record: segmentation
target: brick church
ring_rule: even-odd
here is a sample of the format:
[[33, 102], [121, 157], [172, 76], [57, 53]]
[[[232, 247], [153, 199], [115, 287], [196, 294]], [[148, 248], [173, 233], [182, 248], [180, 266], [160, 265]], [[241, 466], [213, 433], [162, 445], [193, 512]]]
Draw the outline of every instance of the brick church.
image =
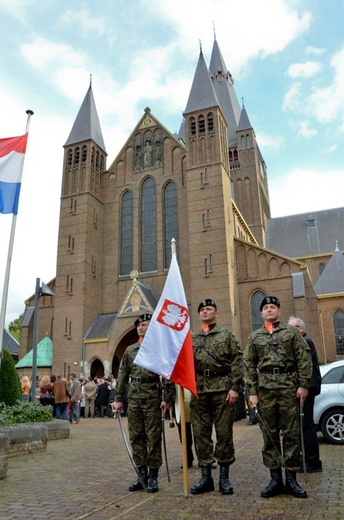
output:
[[[344, 243], [343, 221], [344, 208], [271, 219], [267, 169], [246, 109], [238, 103], [233, 78], [225, 64], [218, 42], [215, 38], [209, 66], [201, 50], [190, 91], [185, 93], [185, 108], [178, 134], [171, 133], [154, 115], [154, 111], [147, 107], [113, 162], [107, 166], [107, 155], [91, 83], [64, 147], [56, 276], [48, 285], [55, 295], [40, 297], [38, 342], [48, 334], [52, 341], [52, 367], [38, 367], [38, 373], [60, 373], [67, 377], [73, 372], [94, 376], [116, 372], [125, 348], [137, 340], [134, 324], [136, 317], [144, 312], [153, 312], [163, 289], [171, 257], [171, 239], [176, 239], [178, 259], [190, 312], [192, 329], [200, 326], [196, 308], [203, 298], [213, 298], [218, 306], [220, 324], [230, 327], [244, 347], [250, 332], [262, 323], [259, 306], [264, 295], [275, 294], [281, 300], [282, 321], [287, 321], [292, 314], [305, 320], [308, 334], [316, 344], [321, 361], [329, 362], [344, 357], [344, 258], [340, 249]], [[34, 295], [25, 302], [20, 347], [20, 359], [31, 351], [33, 343]]]

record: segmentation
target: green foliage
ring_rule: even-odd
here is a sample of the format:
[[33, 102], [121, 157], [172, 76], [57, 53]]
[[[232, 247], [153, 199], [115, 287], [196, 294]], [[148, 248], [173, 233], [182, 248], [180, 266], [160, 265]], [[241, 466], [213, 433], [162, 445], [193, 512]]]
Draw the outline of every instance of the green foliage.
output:
[[20, 316], [11, 322], [10, 323], [8, 329], [9, 327], [9, 331], [14, 338], [19, 342], [20, 341], [21, 327], [23, 316], [23, 314], [20, 315]]
[[8, 405], [14, 405], [17, 400], [21, 400], [22, 396], [21, 386], [19, 377], [17, 372], [15, 368], [14, 362], [10, 353], [5, 349], [2, 350], [3, 357], [1, 361], [0, 376], [0, 403], [4, 403]]
[[53, 420], [53, 407], [49, 405], [47, 406], [43, 406], [39, 403], [31, 403], [23, 402], [18, 400], [13, 406], [8, 406], [2, 402], [0, 405], [0, 427], [6, 427], [24, 423], [47, 422]]

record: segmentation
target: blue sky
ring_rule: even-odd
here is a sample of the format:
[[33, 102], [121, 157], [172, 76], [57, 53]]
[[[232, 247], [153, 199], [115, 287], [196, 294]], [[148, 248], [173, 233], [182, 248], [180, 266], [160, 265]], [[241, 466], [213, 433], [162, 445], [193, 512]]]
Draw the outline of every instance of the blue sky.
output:
[[[37, 277], [47, 283], [55, 274], [63, 148], [92, 77], [92, 85], [110, 165], [147, 107], [172, 132], [179, 130], [199, 55], [199, 40], [208, 66], [214, 37], [213, 27], [226, 64], [234, 79], [234, 86], [239, 102], [243, 100], [268, 169], [272, 217], [343, 206], [344, 170], [344, 41], [343, 37], [344, 7], [343, 0], [205, 0], [158, 0], [150, 3], [139, 0], [68, 1], [64, 0], [0, 0], [1, 15], [0, 64], [0, 137], [19, 135], [25, 132], [26, 108], [35, 111], [31, 121], [13, 255], [6, 321], [6, 325], [24, 311], [24, 300], [34, 292]], [[1, 293], [12, 216], [0, 214], [0, 293]]]

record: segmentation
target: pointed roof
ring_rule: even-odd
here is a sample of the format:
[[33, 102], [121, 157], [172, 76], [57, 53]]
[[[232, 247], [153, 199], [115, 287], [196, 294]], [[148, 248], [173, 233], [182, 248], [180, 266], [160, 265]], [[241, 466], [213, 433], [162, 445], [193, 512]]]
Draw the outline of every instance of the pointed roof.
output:
[[137, 280], [138, 273], [134, 270], [131, 275], [133, 279], [132, 285], [128, 291], [123, 301], [118, 314], [120, 316], [136, 313], [141, 314], [145, 312], [153, 313], [156, 306], [158, 302], [158, 299], [155, 294], [151, 286], [146, 286]]
[[332, 256], [315, 285], [315, 292], [317, 296], [324, 295], [344, 293], [344, 256], [339, 249], [336, 242], [336, 247], [334, 252]]
[[4, 348], [8, 351], [13, 355], [18, 355], [19, 353], [19, 342], [5, 329], [3, 330], [3, 334], [2, 347]]
[[106, 150], [103, 138], [100, 124], [92, 90], [92, 85], [90, 82], [90, 85], [79, 111], [69, 136], [64, 146], [67, 146], [85, 141], [92, 140], [106, 153]]
[[85, 341], [89, 340], [100, 339], [104, 339], [109, 337], [110, 333], [115, 322], [116, 321], [117, 313], [107, 313], [103, 314], [98, 314], [90, 327], [87, 332], [84, 339]]
[[187, 104], [185, 109], [184, 114], [217, 106], [219, 106], [219, 102], [216, 95], [203, 54], [201, 50], [192, 85]]
[[[230, 73], [227, 68], [221, 53], [217, 40], [215, 37], [212, 51], [209, 70], [213, 81], [213, 84], [216, 95], [228, 126], [228, 140], [229, 146], [237, 142], [237, 138], [236, 133], [241, 113], [241, 109], [233, 86], [234, 82]], [[223, 79], [221, 82], [217, 78], [218, 73], [222, 75]]]
[[[45, 338], [38, 343], [37, 348], [37, 367], [52, 367], [53, 346], [53, 342], [49, 337], [47, 332]], [[30, 367], [31, 369], [33, 362], [33, 348], [15, 365], [15, 368], [19, 368]]]
[[239, 121], [237, 129], [237, 131], [249, 130], [253, 130], [253, 128], [251, 124], [245, 108], [243, 105], [241, 112]]

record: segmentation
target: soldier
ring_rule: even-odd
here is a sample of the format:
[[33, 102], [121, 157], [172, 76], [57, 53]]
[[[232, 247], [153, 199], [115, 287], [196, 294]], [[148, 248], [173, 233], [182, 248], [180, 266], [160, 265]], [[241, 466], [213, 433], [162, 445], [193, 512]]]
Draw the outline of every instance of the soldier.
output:
[[[261, 496], [267, 498], [286, 492], [298, 498], [307, 498], [307, 492], [296, 482], [296, 473], [300, 466], [300, 441], [299, 400], [303, 404], [307, 396], [309, 383], [312, 373], [312, 362], [308, 346], [295, 327], [291, 327], [280, 322], [280, 301], [274, 296], [268, 296], [263, 299], [260, 306], [260, 311], [265, 322], [263, 326], [250, 334], [248, 343], [244, 352], [244, 376], [249, 387], [249, 396], [250, 405], [255, 408], [259, 407], [260, 426], [263, 436], [264, 443], [263, 452], [263, 463], [270, 469], [271, 480], [268, 486], [261, 491]], [[281, 465], [285, 467], [286, 483], [284, 487]], [[280, 439], [280, 432], [283, 432], [283, 453]]]
[[[138, 468], [141, 477], [146, 486], [147, 492], [153, 493], [158, 491], [158, 472], [162, 462], [161, 444], [162, 440], [162, 415], [161, 408], [166, 413], [172, 400], [174, 392], [174, 384], [163, 380], [164, 390], [164, 400], [162, 400], [162, 384], [158, 375], [133, 363], [137, 354], [146, 332], [152, 315], [147, 313], [138, 317], [135, 324], [139, 338], [138, 342], [130, 346], [125, 351], [119, 369], [116, 387], [115, 401], [113, 407], [116, 412], [123, 413], [123, 402], [128, 382], [128, 423], [130, 440], [132, 448], [134, 461]], [[141, 483], [139, 478], [129, 486], [129, 491], [137, 491], [143, 489]], [[146, 472], [149, 467], [149, 473]]]
[[[242, 352], [239, 344], [234, 335], [226, 328], [221, 328], [216, 325], [218, 313], [216, 303], [211, 299], [206, 299], [199, 304], [198, 311], [202, 324], [202, 330], [194, 333], [192, 338], [194, 355], [198, 398], [193, 395], [191, 397], [190, 408], [191, 419], [199, 463], [202, 469], [201, 480], [191, 488], [191, 494], [199, 494], [214, 490], [214, 482], [211, 473], [211, 466], [215, 456], [220, 467], [219, 489], [222, 494], [228, 495], [233, 493], [233, 488], [229, 480], [229, 467], [235, 460], [233, 437], [233, 423], [235, 419], [235, 405], [238, 399], [240, 385], [242, 377]], [[213, 425], [215, 425], [216, 437], [216, 444], [214, 453], [212, 437]]]

